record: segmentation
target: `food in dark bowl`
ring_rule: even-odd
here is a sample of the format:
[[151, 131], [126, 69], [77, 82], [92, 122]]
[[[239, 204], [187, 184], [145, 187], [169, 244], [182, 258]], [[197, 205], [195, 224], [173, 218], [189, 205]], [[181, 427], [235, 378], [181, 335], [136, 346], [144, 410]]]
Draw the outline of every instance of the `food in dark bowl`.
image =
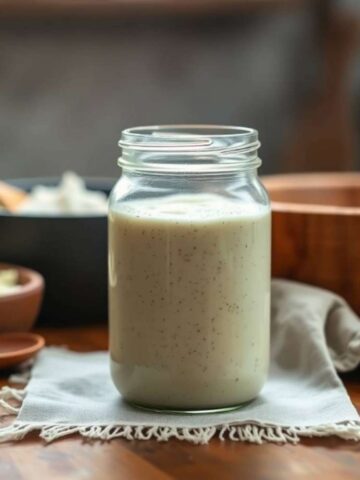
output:
[[[4, 210], [0, 211], [0, 258], [2, 262], [18, 264], [38, 271], [44, 276], [46, 283], [45, 297], [39, 320], [40, 325], [72, 325], [89, 323], [106, 322], [107, 318], [107, 218], [106, 211], [91, 212], [87, 208], [87, 213], [69, 212], [47, 212], [37, 213], [33, 211], [11, 213]], [[42, 178], [8, 180], [7, 182], [29, 192], [36, 186], [54, 187], [59, 185], [60, 179]], [[116, 179], [90, 178], [85, 180], [86, 188], [93, 192], [102, 192], [108, 196]]]

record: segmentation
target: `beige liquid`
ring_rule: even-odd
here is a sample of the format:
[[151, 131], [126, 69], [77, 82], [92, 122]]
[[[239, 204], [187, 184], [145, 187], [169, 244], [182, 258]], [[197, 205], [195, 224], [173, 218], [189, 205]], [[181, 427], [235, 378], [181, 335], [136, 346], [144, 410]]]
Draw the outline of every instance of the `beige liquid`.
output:
[[254, 205], [244, 206], [217, 197], [203, 194], [195, 196], [174, 196], [164, 200], [133, 201], [119, 206], [110, 215], [109, 241], [110, 311], [110, 341], [112, 376], [115, 384], [126, 400], [147, 406], [186, 409], [207, 409], [234, 405], [253, 399], [259, 392], [267, 376], [269, 353], [270, 263], [270, 214], [267, 208]]

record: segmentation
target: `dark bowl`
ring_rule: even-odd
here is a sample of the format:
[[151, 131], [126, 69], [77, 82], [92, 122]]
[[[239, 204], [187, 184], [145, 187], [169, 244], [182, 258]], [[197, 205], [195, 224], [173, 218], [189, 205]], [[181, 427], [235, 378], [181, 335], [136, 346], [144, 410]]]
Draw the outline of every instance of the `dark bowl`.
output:
[[[46, 283], [45, 296], [39, 319], [39, 325], [62, 325], [67, 326], [103, 322], [107, 322], [107, 216], [98, 215], [25, 216], [0, 213], [0, 261], [24, 266], [36, 270], [44, 276]], [[10, 183], [28, 191], [34, 186], [39, 184], [53, 186], [59, 184], [59, 179], [39, 178], [6, 180]], [[92, 190], [98, 190], [109, 194], [116, 179], [85, 179], [87, 187]]]

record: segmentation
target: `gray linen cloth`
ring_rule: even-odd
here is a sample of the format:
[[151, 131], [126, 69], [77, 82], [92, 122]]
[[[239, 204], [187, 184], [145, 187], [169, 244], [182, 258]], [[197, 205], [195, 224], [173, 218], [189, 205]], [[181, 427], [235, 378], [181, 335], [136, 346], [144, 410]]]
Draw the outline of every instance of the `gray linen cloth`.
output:
[[[221, 439], [240, 440], [261, 443], [266, 441], [296, 443], [301, 436], [321, 436], [336, 435], [345, 439], [360, 440], [360, 418], [335, 370], [343, 372], [356, 368], [360, 361], [360, 321], [343, 300], [328, 291], [283, 280], [274, 280], [272, 284], [272, 322], [271, 363], [269, 379], [258, 398], [238, 410], [227, 413], [189, 415], [151, 413], [133, 408], [122, 401], [110, 380], [108, 352], [78, 353], [58, 348], [47, 348], [40, 353], [33, 369], [29, 383], [23, 391], [6, 387], [2, 391], [2, 404], [18, 416], [12, 425], [0, 429], [0, 441], [22, 439], [29, 431], [38, 430], [45, 441], [51, 441], [66, 435], [77, 433], [85, 437], [107, 440], [118, 437], [130, 439], [144, 439], [155, 438], [163, 442], [173, 437], [197, 443], [206, 443], [217, 434]], [[18, 412], [12, 405], [11, 397], [23, 402]]]

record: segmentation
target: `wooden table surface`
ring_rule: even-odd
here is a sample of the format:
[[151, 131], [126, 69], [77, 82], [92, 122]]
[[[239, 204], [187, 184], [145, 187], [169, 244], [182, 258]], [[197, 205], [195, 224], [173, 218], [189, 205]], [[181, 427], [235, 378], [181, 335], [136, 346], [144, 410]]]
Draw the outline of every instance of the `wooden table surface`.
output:
[[[360, 443], [348, 442], [333, 437], [325, 439], [306, 439], [298, 445], [276, 445], [272, 444], [256, 445], [226, 441], [212, 440], [209, 445], [199, 446], [175, 440], [164, 443], [153, 441], [129, 441], [122, 439], [116, 439], [110, 442], [89, 442], [75, 436], [57, 441], [46, 446], [35, 434], [18, 443], [0, 444], [0, 480], [31, 480], [88, 479], [105, 480], [109, 479], [126, 480], [166, 480], [170, 479], [223, 480], [231, 479], [272, 480], [320, 479], [325, 480], [360, 480]], [[80, 352], [107, 348], [107, 332], [104, 326], [90, 328], [41, 330], [49, 345], [66, 345]], [[344, 376], [344, 381], [354, 404], [360, 411], [360, 370]], [[6, 376], [2, 376], [0, 385], [6, 384]]]

